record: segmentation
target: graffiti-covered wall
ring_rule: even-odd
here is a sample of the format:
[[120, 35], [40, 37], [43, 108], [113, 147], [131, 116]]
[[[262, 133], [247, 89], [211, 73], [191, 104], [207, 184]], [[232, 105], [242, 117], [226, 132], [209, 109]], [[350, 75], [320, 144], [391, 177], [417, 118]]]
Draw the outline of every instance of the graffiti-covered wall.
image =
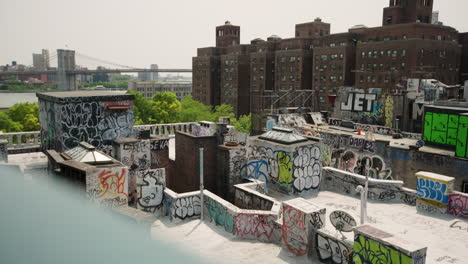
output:
[[159, 215], [163, 215], [162, 211], [163, 207], [164, 192], [165, 186], [165, 169], [155, 169], [153, 170], [149, 170], [141, 171], [137, 172], [137, 192], [138, 190], [137, 208], [147, 212]]
[[313, 142], [289, 145], [277, 144], [262, 140], [253, 140], [252, 144], [248, 148], [248, 160], [246, 164], [241, 167], [241, 175], [245, 178], [253, 179], [262, 181], [273, 187], [288, 193], [298, 193], [306, 191], [318, 191], [320, 187], [322, 162], [322, 155], [320, 147], [311, 143]]
[[92, 168], [86, 171], [86, 189], [87, 195], [90, 200], [106, 206], [113, 207], [127, 204], [128, 200], [128, 169], [125, 167], [119, 166], [121, 167], [100, 168], [92, 166]]
[[84, 141], [93, 145], [108, 154], [112, 155], [112, 140], [121, 137], [127, 137], [132, 134], [133, 126], [133, 95], [118, 95], [110, 93], [88, 92], [71, 92], [69, 93], [48, 93], [38, 94], [39, 102], [39, 115], [41, 127], [41, 140], [43, 149], [53, 149], [60, 152], [76, 147], [80, 142]]
[[353, 251], [353, 263], [359, 264], [370, 263], [390, 263], [413, 264], [425, 264], [427, 247], [421, 247], [411, 242], [405, 241], [401, 241], [393, 236], [393, 235], [377, 229], [371, 226], [363, 225], [354, 229], [355, 237]]
[[323, 139], [321, 148], [323, 165], [366, 176], [376, 179], [391, 180], [400, 180], [404, 182], [404, 186], [412, 189], [416, 189], [417, 185], [415, 174], [419, 171], [431, 171], [436, 173], [455, 177], [454, 189], [460, 191], [464, 182], [468, 181], [468, 161], [441, 153], [429, 152], [390, 145], [389, 141], [370, 141], [360, 138], [352, 138], [351, 136], [323, 131], [321, 135]]

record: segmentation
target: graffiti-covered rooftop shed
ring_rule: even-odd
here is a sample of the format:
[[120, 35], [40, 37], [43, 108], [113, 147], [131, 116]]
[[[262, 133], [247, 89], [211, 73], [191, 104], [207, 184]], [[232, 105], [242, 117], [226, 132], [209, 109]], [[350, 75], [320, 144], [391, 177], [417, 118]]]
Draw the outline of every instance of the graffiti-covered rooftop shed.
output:
[[133, 105], [134, 95], [118, 94], [110, 92], [53, 92], [51, 93], [38, 93], [37, 96], [39, 100], [39, 116], [41, 127], [41, 137], [42, 147], [44, 150], [53, 149], [58, 152], [62, 152], [78, 146], [83, 141], [91, 144], [106, 153], [111, 154], [112, 148], [112, 140], [118, 138], [127, 137], [132, 134], [133, 124]]
[[262, 135], [251, 139], [251, 147], [249, 151], [249, 160], [248, 164], [244, 166], [241, 172], [244, 177], [256, 179], [266, 182], [268, 187], [272, 187], [277, 190], [288, 193], [300, 193], [306, 191], [318, 190], [320, 186], [321, 168], [321, 152], [317, 142], [313, 142], [302, 136], [294, 134], [292, 130], [283, 128], [276, 127]]

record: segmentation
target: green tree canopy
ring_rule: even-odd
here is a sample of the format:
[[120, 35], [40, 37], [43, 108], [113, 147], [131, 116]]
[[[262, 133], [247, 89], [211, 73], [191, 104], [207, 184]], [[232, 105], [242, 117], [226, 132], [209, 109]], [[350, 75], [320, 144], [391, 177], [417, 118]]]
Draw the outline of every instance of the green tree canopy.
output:
[[204, 104], [193, 99], [192, 96], [186, 96], [181, 102], [181, 109], [178, 114], [178, 122], [196, 122], [204, 120], [211, 120], [212, 118], [211, 107]]
[[234, 118], [231, 118], [231, 124], [235, 127], [237, 131], [243, 132], [249, 134], [251, 133], [251, 114], [247, 115], [244, 115], [240, 116], [238, 120]]
[[154, 95], [152, 99], [153, 103], [152, 108], [152, 119], [155, 123], [159, 124], [166, 123], [173, 123], [178, 122], [177, 115], [181, 108], [181, 103], [177, 99], [176, 95], [171, 92], [161, 92]]
[[8, 115], [6, 112], [0, 112], [0, 130], [3, 132], [18, 132], [23, 131], [23, 126], [18, 122], [13, 121]]
[[[25, 102], [27, 103], [20, 103], [16, 104], [6, 111], [6, 115], [14, 122], [20, 125], [22, 127], [17, 130], [11, 130], [15, 132], [20, 131], [36, 131], [40, 129], [39, 116], [38, 111], [39, 113], [39, 108], [38, 103], [31, 103]], [[10, 129], [14, 128], [18, 129], [18, 127], [13, 125], [14, 126], [10, 126]], [[7, 128], [2, 128], [5, 129]]]

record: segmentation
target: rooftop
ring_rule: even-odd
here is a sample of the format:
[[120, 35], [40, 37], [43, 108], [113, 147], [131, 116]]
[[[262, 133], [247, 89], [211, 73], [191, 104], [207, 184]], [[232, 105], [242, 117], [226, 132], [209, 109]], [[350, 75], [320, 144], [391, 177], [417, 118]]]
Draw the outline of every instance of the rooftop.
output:
[[133, 100], [135, 95], [125, 94], [125, 91], [117, 91], [113, 92], [107, 91], [71, 91], [69, 92], [55, 92], [37, 93], [37, 97], [44, 100], [49, 101], [53, 101], [61, 103], [70, 102], [73, 100], [77, 102], [89, 101], [104, 100], [109, 100], [113, 101], [122, 100]]

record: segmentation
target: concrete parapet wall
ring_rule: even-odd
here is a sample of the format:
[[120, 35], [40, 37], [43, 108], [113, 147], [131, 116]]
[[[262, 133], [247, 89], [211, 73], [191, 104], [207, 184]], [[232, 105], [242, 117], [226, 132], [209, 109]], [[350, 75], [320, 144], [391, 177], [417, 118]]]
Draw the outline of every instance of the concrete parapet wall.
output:
[[261, 185], [264, 185], [264, 183], [256, 184], [258, 183], [247, 183], [245, 184], [241, 184], [235, 185], [235, 200], [234, 204], [240, 208], [246, 209], [259, 210], [274, 210], [271, 208], [275, 205], [276, 206], [280, 206], [278, 202], [269, 196], [263, 194], [255, 190], [257, 189], [261, 191], [263, 189]]
[[280, 206], [278, 203], [272, 206], [272, 210], [265, 211], [261, 210], [250, 210], [242, 209], [228, 202], [214, 194], [208, 191], [204, 191], [205, 206], [204, 209], [208, 218], [217, 225], [221, 225], [225, 230], [226, 232], [230, 233], [239, 238], [243, 239], [256, 240], [264, 242], [280, 243], [281, 235], [281, 226], [277, 221], [280, 215]]
[[321, 261], [319, 262], [324, 263], [333, 263], [350, 264], [352, 263], [353, 247], [354, 241], [347, 239], [341, 239], [341, 235], [335, 232], [335, 235], [333, 235], [328, 231], [324, 229], [318, 230], [311, 230], [309, 237], [309, 254], [313, 260]]
[[[369, 178], [369, 187], [368, 198], [371, 200], [397, 202], [402, 202], [411, 205], [416, 205], [416, 200], [417, 198], [416, 191], [403, 187], [403, 181], [381, 180]], [[360, 185], [365, 186], [366, 177], [356, 174], [344, 171], [329, 167], [325, 167], [323, 170], [323, 176], [322, 185], [323, 189], [333, 191], [340, 193], [359, 196], [355, 188]]]
[[383, 231], [368, 225], [364, 225], [354, 228], [355, 237], [353, 251], [353, 263], [359, 264], [364, 263], [391, 263], [414, 264], [424, 264], [426, 259], [427, 247], [423, 247], [411, 241], [407, 241], [401, 238], [396, 237]]
[[201, 214], [201, 206], [200, 191], [197, 191], [179, 194], [175, 192], [168, 188], [164, 189], [164, 201], [165, 215], [169, 217], [171, 221], [179, 221], [186, 220], [199, 219]]
[[453, 193], [449, 195], [449, 200], [448, 209], [450, 214], [452, 214], [456, 216], [468, 218], [468, 193], [454, 192]]

